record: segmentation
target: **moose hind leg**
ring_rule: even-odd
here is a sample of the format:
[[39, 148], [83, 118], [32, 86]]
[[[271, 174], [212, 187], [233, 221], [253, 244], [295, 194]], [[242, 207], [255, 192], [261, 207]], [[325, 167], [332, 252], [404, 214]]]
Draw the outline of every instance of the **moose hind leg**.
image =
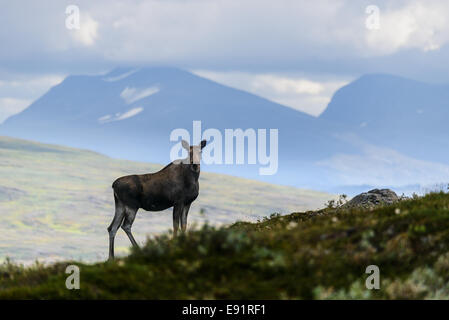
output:
[[187, 218], [190, 207], [190, 203], [183, 208], [181, 219], [181, 228], [182, 232], [184, 232], [186, 231], [187, 223]]
[[125, 215], [123, 223], [121, 227], [124, 230], [128, 237], [134, 247], [138, 247], [138, 245], [133, 236], [131, 232], [131, 228], [136, 216], [138, 209], [137, 209], [126, 207], [125, 210]]
[[115, 208], [115, 214], [113, 219], [110, 225], [107, 230], [108, 230], [109, 234], [109, 260], [115, 259], [114, 258], [114, 240], [118, 229], [122, 223], [123, 219], [124, 219], [125, 209], [124, 207], [116, 197]]

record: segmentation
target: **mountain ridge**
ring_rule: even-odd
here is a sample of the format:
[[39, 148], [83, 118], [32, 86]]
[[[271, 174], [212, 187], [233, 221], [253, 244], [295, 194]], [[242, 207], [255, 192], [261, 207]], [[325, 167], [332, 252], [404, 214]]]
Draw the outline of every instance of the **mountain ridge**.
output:
[[[279, 170], [275, 176], [260, 176], [255, 165], [232, 166], [210, 165], [209, 170], [278, 184], [333, 191], [339, 186], [376, 185], [382, 181], [375, 177], [364, 179], [365, 172], [382, 171], [380, 176], [397, 175], [396, 186], [416, 185], [429, 179], [422, 179], [429, 167], [438, 167], [442, 181], [449, 177], [447, 153], [449, 137], [444, 123], [449, 119], [449, 93], [448, 86], [431, 84], [387, 74], [364, 75], [336, 91], [326, 109], [318, 118], [250, 93], [220, 84], [178, 68], [168, 67], [151, 67], [141, 68], [118, 68], [101, 75], [72, 75], [53, 88], [22, 112], [7, 119], [0, 127], [0, 134], [94, 150], [116, 158], [163, 163], [169, 161], [169, 135], [176, 127], [191, 130], [193, 121], [201, 119], [202, 129], [215, 128], [221, 132], [225, 129], [274, 128], [279, 129]], [[409, 170], [419, 172], [420, 176], [410, 176]], [[408, 165], [393, 171], [405, 161]], [[364, 163], [366, 168], [352, 169]], [[388, 166], [391, 156], [396, 158]]]

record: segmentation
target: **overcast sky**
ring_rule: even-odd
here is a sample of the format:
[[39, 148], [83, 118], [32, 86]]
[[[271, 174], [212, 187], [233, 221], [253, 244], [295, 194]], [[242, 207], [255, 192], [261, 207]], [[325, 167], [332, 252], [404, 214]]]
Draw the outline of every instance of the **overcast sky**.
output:
[[[93, 74], [105, 72], [117, 66], [167, 65], [180, 67], [225, 84], [244, 89], [297, 109], [316, 115], [323, 111], [336, 89], [363, 74], [377, 72], [396, 74], [424, 81], [449, 83], [449, 0], [373, 1], [331, 0], [327, 1], [279, 0], [169, 0], [143, 1], [117, 0], [75, 1], [0, 1], [0, 121], [24, 108], [69, 74]], [[77, 5], [80, 13], [80, 29], [70, 29], [66, 26], [68, 15], [66, 11], [69, 5]], [[372, 6], [377, 6], [379, 13], [378, 26], [375, 16]]]

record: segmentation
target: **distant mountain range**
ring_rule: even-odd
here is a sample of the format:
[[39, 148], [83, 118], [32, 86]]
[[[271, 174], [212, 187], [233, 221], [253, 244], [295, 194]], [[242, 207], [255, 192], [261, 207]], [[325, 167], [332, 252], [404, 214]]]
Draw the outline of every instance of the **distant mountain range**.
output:
[[118, 68], [105, 75], [87, 76], [69, 76], [22, 112], [7, 119], [0, 127], [0, 134], [90, 149], [118, 158], [164, 163], [169, 161], [169, 152], [174, 143], [169, 141], [170, 132], [178, 127], [192, 131], [193, 120], [202, 120], [202, 129], [215, 128], [222, 132], [226, 128], [279, 129], [279, 171], [274, 176], [259, 176], [258, 171], [259, 165], [221, 165], [205, 166], [204, 170], [226, 173], [276, 183], [333, 191], [341, 189], [357, 190], [357, 185], [384, 186], [430, 185], [449, 181], [448, 134], [445, 125], [449, 119], [449, 86], [432, 85], [390, 75], [365, 75], [337, 91], [325, 112], [317, 118], [246, 92], [228, 87], [176, 68]]

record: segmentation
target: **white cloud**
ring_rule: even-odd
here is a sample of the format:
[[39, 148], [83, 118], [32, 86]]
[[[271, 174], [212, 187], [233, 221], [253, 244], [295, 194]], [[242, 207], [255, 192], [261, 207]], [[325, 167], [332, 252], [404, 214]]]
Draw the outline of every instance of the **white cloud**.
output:
[[161, 62], [196, 60], [194, 61], [233, 59], [261, 62], [268, 59], [289, 60], [318, 58], [339, 57], [349, 58], [390, 54], [404, 48], [416, 48], [424, 50], [434, 50], [448, 42], [448, 23], [445, 18], [449, 5], [446, 0], [416, 0], [412, 2], [398, 1], [393, 3], [385, 1], [379, 2], [380, 12], [380, 30], [372, 31], [365, 27], [366, 14], [364, 6], [349, 0], [318, 1], [314, 2], [304, 1], [279, 0], [275, 3], [269, 0], [249, 0], [244, 2], [228, 0], [205, 1], [200, 0], [188, 1], [153, 1], [143, 2], [130, 6], [121, 1], [111, 1], [106, 15], [103, 4], [92, 5], [89, 9], [102, 23], [105, 29], [102, 53], [111, 60], [130, 60]]
[[[137, 1], [114, 0], [76, 1], [80, 9], [81, 30], [67, 30], [64, 24], [64, 6], [25, 0], [21, 4], [10, 2], [2, 7], [0, 14], [0, 41], [6, 50], [0, 50], [1, 67], [13, 70], [30, 67], [38, 71], [52, 68], [69, 73], [99, 72], [120, 65], [173, 65], [183, 68], [237, 70], [256, 72], [277, 72], [285, 70], [355, 75], [370, 72], [388, 72], [418, 79], [424, 77], [433, 81], [448, 81], [449, 67], [446, 62], [449, 49], [449, 20], [445, 17], [449, 9], [449, 2], [445, 0], [410, 0], [363, 2], [347, 0], [320, 0], [316, 1], [296, 0], [253, 0], [239, 1], [235, 0]], [[380, 9], [380, 30], [368, 30], [365, 26], [367, 4], [377, 4]], [[427, 68], [409, 68], [416, 61]]]
[[80, 23], [80, 29], [76, 29], [70, 30], [70, 33], [77, 42], [85, 46], [92, 46], [98, 38], [98, 29], [99, 23], [95, 20], [88, 14], [81, 14]]
[[53, 86], [58, 84], [62, 82], [65, 76], [61, 75], [51, 74], [37, 75], [17, 74], [19, 75], [8, 76], [9, 79], [0, 81], [0, 96], [13, 93], [14, 95], [23, 94], [25, 91], [29, 97], [34, 98], [43, 93]]
[[144, 108], [142, 107], [136, 107], [138, 108], [134, 108], [126, 112], [118, 117], [117, 120], [122, 120], [130, 118], [138, 114], [144, 110]]
[[111, 115], [106, 115], [101, 117], [97, 120], [101, 123], [104, 123], [109, 121], [112, 117]]
[[366, 45], [374, 52], [380, 54], [391, 54], [401, 49], [410, 48], [416, 48], [425, 51], [432, 51], [440, 48], [449, 41], [449, 22], [446, 17], [449, 11], [449, 3], [446, 1], [440, 1], [430, 0], [428, 1], [414, 1], [403, 6], [395, 8], [386, 9], [380, 11], [380, 30], [366, 30]]
[[109, 82], [113, 82], [118, 81], [124, 79], [138, 71], [140, 69], [134, 69], [120, 75], [112, 77], [109, 77], [103, 78], [103, 80]]
[[[88, 58], [96, 61], [139, 64], [148, 63], [206, 68], [214, 65], [240, 67], [278, 66], [283, 65], [308, 67], [310, 61], [338, 61], [343, 58], [349, 64], [360, 67], [358, 59], [392, 54], [406, 48], [434, 51], [449, 43], [449, 22], [446, 18], [449, 7], [447, 0], [375, 1], [380, 9], [380, 30], [368, 30], [365, 26], [366, 15], [364, 3], [348, 0], [320, 0], [316, 1], [296, 0], [249, 0], [245, 1], [229, 0], [144, 1], [106, 0], [90, 1], [80, 0], [80, 30], [67, 30], [64, 25], [64, 7], [27, 1], [27, 10], [23, 10], [23, 4], [8, 4], [0, 13], [0, 37], [2, 45], [10, 50], [0, 50], [0, 58], [14, 59], [25, 52], [31, 52], [24, 57], [73, 58], [76, 62]], [[327, 67], [324, 63], [318, 67]]]
[[31, 103], [33, 101], [25, 99], [7, 98], [0, 98], [0, 123], [1, 123], [9, 117], [22, 111], [28, 107]]
[[143, 111], [145, 109], [142, 107], [136, 107], [138, 108], [133, 108], [123, 113], [116, 113], [114, 116], [110, 115], [106, 115], [99, 118], [98, 120], [100, 123], [104, 123], [116, 121], [124, 120], [135, 116]]
[[326, 108], [336, 90], [350, 82], [350, 79], [333, 79], [335, 78], [313, 80], [303, 75], [279, 74], [264, 74], [237, 72], [220, 72], [204, 70], [193, 70], [195, 74], [232, 87], [247, 91], [278, 103], [309, 114], [315, 116], [321, 114]]
[[127, 104], [130, 104], [147, 97], [156, 93], [160, 91], [160, 89], [156, 86], [155, 86], [147, 88], [141, 89], [131, 87], [127, 87], [121, 92], [120, 97], [124, 99]]
[[256, 89], [262, 88], [260, 89], [270, 88], [279, 93], [289, 93], [306, 94], [310, 94], [315, 95], [320, 93], [324, 90], [324, 86], [321, 83], [312, 81], [305, 79], [294, 79], [288, 78], [272, 75], [259, 75], [261, 76], [256, 76], [252, 85]]
[[19, 75], [11, 75], [5, 76], [5, 79], [0, 81], [0, 123], [7, 119], [7, 118], [24, 110], [35, 100], [47, 91], [53, 86], [59, 84], [64, 78], [64, 76], [51, 74], [47, 75], [26, 75], [23, 74]]

